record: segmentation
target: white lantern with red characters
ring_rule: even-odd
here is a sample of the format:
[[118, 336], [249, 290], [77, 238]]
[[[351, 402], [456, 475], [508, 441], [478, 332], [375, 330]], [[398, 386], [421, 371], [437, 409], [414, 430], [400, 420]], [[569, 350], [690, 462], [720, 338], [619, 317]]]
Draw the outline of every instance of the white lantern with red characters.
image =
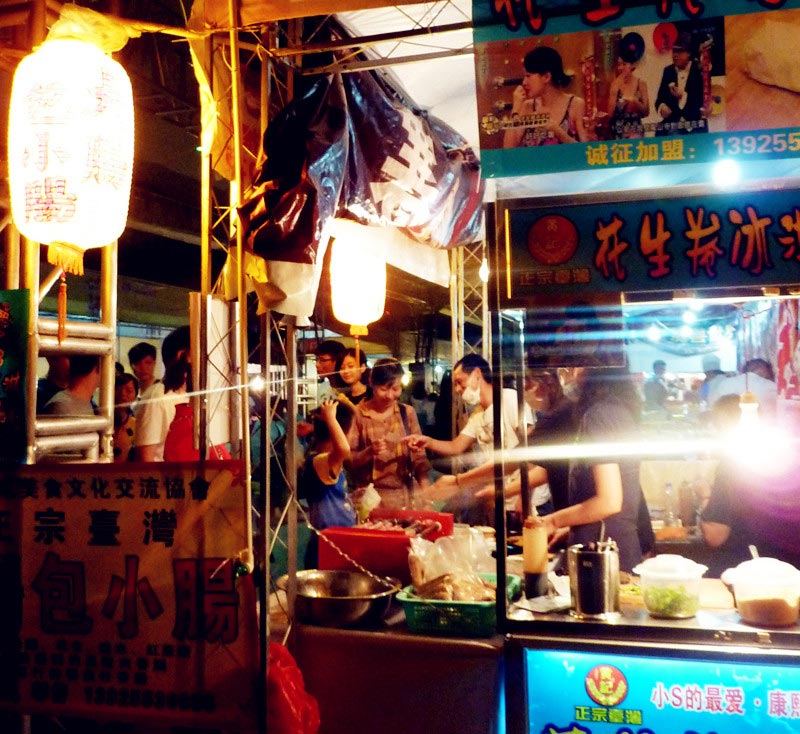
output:
[[358, 350], [358, 337], [368, 334], [367, 325], [382, 317], [385, 307], [386, 283], [386, 262], [381, 238], [375, 236], [373, 227], [362, 225], [350, 220], [336, 218], [330, 225], [330, 233], [333, 239], [330, 267], [332, 309], [335, 317], [340, 321], [350, 325], [350, 334], [356, 338], [356, 349]]
[[60, 38], [46, 41], [33, 53], [22, 60], [15, 72], [9, 108], [8, 156], [12, 217], [17, 229], [31, 240], [48, 245], [48, 261], [66, 271], [78, 274], [83, 273], [83, 253], [86, 249], [104, 246], [118, 239], [126, 226], [132, 175], [134, 135], [133, 97], [130, 81], [123, 67], [93, 43], [71, 38]]

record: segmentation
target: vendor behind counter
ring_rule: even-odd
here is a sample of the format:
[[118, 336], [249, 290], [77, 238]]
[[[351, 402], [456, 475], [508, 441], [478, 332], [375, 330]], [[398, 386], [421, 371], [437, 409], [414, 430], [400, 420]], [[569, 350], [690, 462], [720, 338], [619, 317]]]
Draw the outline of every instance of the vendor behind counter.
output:
[[700, 500], [707, 495], [714, 483], [718, 463], [717, 459], [666, 459], [662, 460], [645, 460], [641, 462], [639, 480], [653, 520], [664, 521], [667, 510], [667, 486], [671, 486], [677, 506], [677, 514], [687, 534], [692, 534], [692, 529], [696, 526]]
[[721, 462], [706, 505], [702, 510], [700, 526], [705, 543], [715, 549], [709, 564], [709, 576], [718, 576], [726, 569], [752, 558], [750, 547], [755, 547], [760, 556], [778, 558], [800, 569], [800, 504], [796, 501], [800, 493], [800, 457], [794, 455], [785, 463], [763, 459], [754, 464], [728, 459]]
[[774, 557], [800, 568], [800, 506], [797, 501], [800, 490], [800, 456], [789, 438], [798, 433], [795, 427], [776, 423], [773, 418], [762, 419], [750, 428], [742, 424], [738, 394], [719, 398], [711, 412], [722, 443], [728, 449], [716, 460], [670, 460], [642, 461], [640, 480], [654, 520], [664, 521], [668, 513], [665, 489], [670, 484], [675, 500], [674, 510], [683, 527], [663, 529], [671, 533], [667, 551], [691, 557], [708, 565], [708, 577], [717, 577], [727, 569], [752, 558], [751, 545], [763, 557]]

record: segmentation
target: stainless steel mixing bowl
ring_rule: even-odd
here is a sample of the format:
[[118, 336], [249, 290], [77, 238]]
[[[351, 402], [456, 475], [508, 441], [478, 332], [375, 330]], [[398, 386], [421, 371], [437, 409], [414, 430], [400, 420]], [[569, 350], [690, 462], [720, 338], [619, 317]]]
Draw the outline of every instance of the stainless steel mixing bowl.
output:
[[[373, 626], [379, 624], [388, 610], [393, 596], [402, 588], [401, 581], [392, 577], [378, 578], [359, 571], [311, 569], [297, 572], [297, 593], [295, 605], [295, 617], [303, 623], [329, 627]], [[288, 582], [288, 576], [284, 575], [277, 582], [279, 588], [285, 589]]]

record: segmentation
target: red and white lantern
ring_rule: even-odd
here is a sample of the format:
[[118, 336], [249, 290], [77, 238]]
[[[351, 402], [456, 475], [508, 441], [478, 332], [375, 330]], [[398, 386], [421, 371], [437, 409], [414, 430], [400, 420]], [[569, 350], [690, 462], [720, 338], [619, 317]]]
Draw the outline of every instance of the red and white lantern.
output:
[[126, 225], [132, 176], [134, 133], [133, 96], [130, 82], [124, 68], [94, 44], [74, 39], [53, 39], [45, 42], [33, 53], [22, 60], [15, 72], [9, 110], [9, 170], [12, 216], [17, 229], [29, 239], [49, 246], [48, 258], [51, 263], [71, 273], [82, 274], [84, 250], [109, 244], [119, 237]]

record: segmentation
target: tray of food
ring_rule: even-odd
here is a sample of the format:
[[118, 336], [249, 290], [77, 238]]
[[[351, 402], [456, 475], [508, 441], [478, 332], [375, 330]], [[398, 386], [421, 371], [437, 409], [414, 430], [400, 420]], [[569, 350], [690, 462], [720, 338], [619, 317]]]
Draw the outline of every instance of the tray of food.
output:
[[374, 508], [370, 513], [366, 521], [357, 526], [362, 529], [389, 530], [401, 530], [410, 537], [422, 537], [428, 540], [435, 540], [439, 537], [452, 534], [454, 527], [453, 514], [430, 511]]
[[[408, 627], [412, 632], [472, 637], [485, 637], [494, 634], [496, 627], [496, 599], [497, 579], [493, 574], [466, 575], [444, 574], [416, 588], [411, 585], [404, 587], [396, 597], [403, 607]], [[506, 592], [508, 600], [516, 599], [521, 594], [522, 578], [515, 575], [507, 575]]]
[[404, 584], [410, 581], [408, 558], [411, 537], [421, 537], [433, 541], [445, 535], [451, 535], [453, 531], [453, 515], [449, 513], [409, 510], [388, 510], [374, 509], [365, 523], [349, 528], [332, 527], [322, 531], [319, 544], [318, 567], [325, 570], [336, 569], [357, 570], [360, 566], [375, 574], [398, 577]]

